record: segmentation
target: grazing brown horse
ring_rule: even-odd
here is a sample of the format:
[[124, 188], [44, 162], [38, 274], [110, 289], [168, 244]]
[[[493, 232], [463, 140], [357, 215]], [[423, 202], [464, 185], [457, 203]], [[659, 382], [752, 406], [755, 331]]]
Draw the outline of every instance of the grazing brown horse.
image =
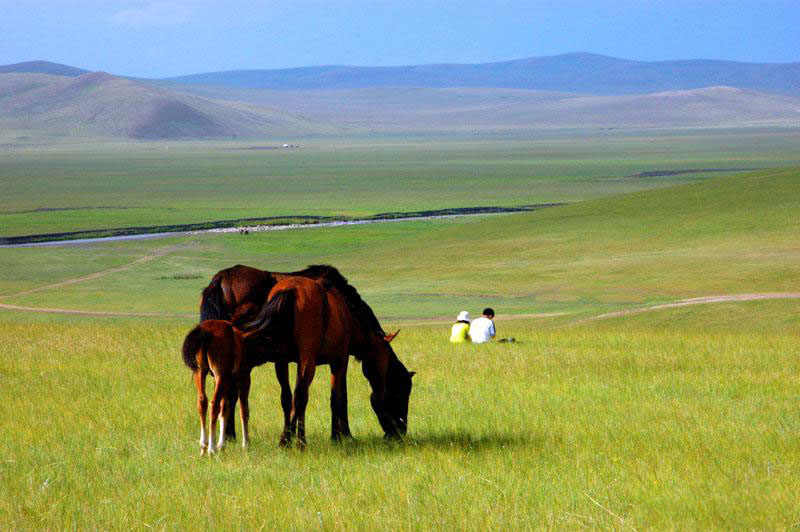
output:
[[[212, 454], [224, 446], [225, 425], [234, 422], [230, 415], [220, 416], [221, 411], [229, 415], [233, 409], [226, 409], [227, 389], [234, 384], [238, 387], [241, 404], [242, 443], [245, 448], [249, 445], [248, 431], [250, 375], [254, 361], [247, 355], [243, 334], [229, 322], [220, 320], [206, 320], [189, 332], [184, 341], [182, 351], [184, 363], [193, 371], [193, 378], [197, 391], [197, 405], [201, 427], [200, 439], [201, 455], [206, 452]], [[208, 401], [205, 391], [205, 378], [210, 371], [214, 375], [215, 387], [211, 402], [210, 429], [206, 425], [206, 416]], [[221, 424], [217, 449], [214, 444], [214, 437], [218, 418]]]
[[[335, 287], [344, 298], [347, 306], [366, 328], [381, 336], [387, 336], [372, 310], [362, 299], [357, 291], [335, 267], [328, 265], [312, 265], [303, 270], [290, 273], [266, 271], [244, 265], [236, 265], [216, 273], [207, 287], [203, 290], [200, 308], [200, 321], [211, 319], [229, 320], [240, 327], [254, 319], [264, 306], [271, 290], [279, 281], [288, 277], [303, 277], [324, 281]], [[226, 412], [226, 416], [232, 416], [237, 399], [237, 388], [235, 384], [228, 389], [228, 399], [226, 405], [232, 412]], [[232, 439], [236, 437], [234, 424], [230, 423], [226, 425], [226, 437]]]
[[349, 309], [359, 317], [364, 326], [381, 335], [386, 335], [373, 311], [363, 300], [357, 291], [335, 267], [328, 265], [312, 265], [302, 270], [290, 273], [282, 272], [271, 272], [244, 265], [237, 265], [217, 272], [202, 293], [200, 309], [200, 321], [211, 319], [229, 320], [236, 325], [240, 325], [254, 318], [263, 307], [271, 290], [277, 282], [288, 277], [303, 277], [323, 281], [335, 287], [344, 298]]
[[[408, 405], [414, 373], [407, 370], [394, 353], [389, 343], [396, 335], [382, 336], [367, 328], [349, 308], [343, 295], [331, 284], [302, 277], [287, 277], [275, 284], [269, 293], [266, 304], [245, 334], [247, 346], [254, 344], [255, 358], [275, 361], [276, 376], [281, 387], [281, 402], [284, 413], [284, 428], [280, 441], [282, 445], [288, 445], [295, 434], [301, 447], [305, 446], [305, 411], [308, 399], [308, 391], [318, 365], [329, 365], [331, 369], [331, 402], [332, 424], [331, 437], [335, 440], [351, 436], [347, 412], [346, 374], [350, 353], [362, 362], [362, 369], [372, 388], [371, 403], [387, 438], [395, 438], [406, 434], [408, 421]], [[289, 389], [288, 362], [297, 362], [297, 375], [294, 393]]]

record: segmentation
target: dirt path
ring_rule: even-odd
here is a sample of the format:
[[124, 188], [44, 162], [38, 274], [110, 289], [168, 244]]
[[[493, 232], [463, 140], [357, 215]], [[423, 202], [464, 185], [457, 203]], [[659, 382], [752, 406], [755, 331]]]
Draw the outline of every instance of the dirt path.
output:
[[763, 300], [786, 299], [800, 299], [800, 292], [773, 292], [769, 293], [758, 293], [727, 295], [708, 296], [695, 298], [685, 299], [673, 302], [629, 309], [606, 313], [580, 320], [574, 323], [582, 323], [643, 313], [657, 310], [682, 307], [703, 304], [734, 302], [741, 302]]
[[[393, 323], [398, 325], [409, 326], [439, 324], [451, 324], [455, 321], [451, 318], [440, 317], [423, 319], [394, 317], [384, 317], [380, 320], [385, 323]], [[568, 314], [563, 312], [556, 312], [552, 313], [511, 314], [504, 314], [499, 316], [495, 316], [494, 321], [505, 321], [519, 319], [537, 319], [561, 316]]]
[[95, 311], [55, 308], [35, 307], [30, 307], [0, 303], [0, 309], [20, 311], [57, 314], [66, 314], [92, 316], [115, 317], [148, 317], [171, 318], [188, 318], [195, 317], [195, 314], [173, 314], [151, 313], [143, 312], [139, 313], [135, 312]]
[[128, 270], [139, 265], [193, 245], [194, 244], [183, 244], [160, 248], [132, 262], [79, 277], [65, 280], [55, 283], [24, 290], [20, 292], [0, 295], [0, 298], [6, 298], [23, 296], [38, 292], [66, 286], [96, 279], [112, 273]]
[[[657, 310], [703, 304], [783, 299], [800, 299], [800, 292], [774, 292], [770, 293], [759, 293], [709, 296], [679, 300], [674, 302], [629, 309], [601, 314], [573, 322], [573, 325], [593, 321], [633, 315]], [[0, 303], [0, 309], [30, 312], [115, 317], [148, 317], [171, 318], [194, 318], [196, 314], [132, 312], [102, 311], [94, 311], [58, 308], [30, 307]], [[382, 321], [408, 326], [452, 323], [452, 318], [431, 318], [423, 320], [406, 319], [393, 317], [383, 317]], [[535, 313], [497, 316], [496, 320], [502, 321], [517, 319], [534, 319], [561, 316], [569, 313]], [[89, 278], [97, 278], [102, 272], [98, 272], [92, 276], [86, 276], [70, 281], [75, 282]], [[130, 267], [141, 262], [145, 257], [123, 267]], [[119, 270], [123, 266], [103, 271], [106, 273]], [[49, 287], [64, 285], [60, 283]], [[29, 293], [36, 290], [31, 290], [23, 293]]]

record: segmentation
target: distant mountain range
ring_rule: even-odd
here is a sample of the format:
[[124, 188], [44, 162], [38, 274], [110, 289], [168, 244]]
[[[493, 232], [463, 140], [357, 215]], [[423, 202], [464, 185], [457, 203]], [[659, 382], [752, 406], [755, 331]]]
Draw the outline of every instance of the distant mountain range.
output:
[[[170, 82], [279, 90], [319, 90], [382, 87], [415, 87], [438, 88], [473, 87], [526, 89], [598, 95], [647, 93], [721, 86], [800, 95], [800, 63], [751, 63], [715, 60], [681, 60], [648, 62], [622, 59], [589, 53], [580, 52], [559, 55], [480, 64], [440, 64], [388, 67], [325, 66], [264, 70], [237, 70], [187, 75], [161, 79]], [[38, 73], [71, 76], [86, 74], [86, 70], [44, 61], [33, 61], [0, 67], [0, 72]]]
[[58, 135], [144, 139], [177, 139], [288, 136], [349, 131], [372, 132], [523, 130], [550, 128], [746, 126], [755, 125], [800, 125], [800, 64], [759, 64], [712, 61], [638, 62], [582, 53], [478, 65], [438, 65], [395, 67], [360, 67], [332, 66], [277, 70], [229, 71], [157, 80], [133, 79], [42, 61], [0, 66], [0, 129], [13, 132]]
[[438, 88], [475, 87], [513, 88], [602, 95], [643, 93], [701, 88], [711, 86], [725, 86], [771, 92], [800, 94], [800, 63], [780, 64], [765, 64], [710, 60], [691, 60], [648, 62], [628, 60], [587, 53], [574, 53], [560, 55], [481, 64], [447, 64], [389, 67], [326, 66], [273, 70], [240, 70], [179, 76], [167, 80], [183, 83], [280, 90], [312, 90], [345, 89], [392, 86]]

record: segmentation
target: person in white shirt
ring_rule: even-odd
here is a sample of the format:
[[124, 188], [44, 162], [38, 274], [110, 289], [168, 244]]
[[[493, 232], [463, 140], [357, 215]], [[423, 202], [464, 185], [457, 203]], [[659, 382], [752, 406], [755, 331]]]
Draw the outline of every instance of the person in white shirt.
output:
[[489, 342], [496, 334], [493, 321], [494, 316], [494, 312], [492, 308], [487, 308], [483, 310], [481, 317], [474, 320], [470, 323], [469, 334], [470, 338], [473, 343], [482, 343]]

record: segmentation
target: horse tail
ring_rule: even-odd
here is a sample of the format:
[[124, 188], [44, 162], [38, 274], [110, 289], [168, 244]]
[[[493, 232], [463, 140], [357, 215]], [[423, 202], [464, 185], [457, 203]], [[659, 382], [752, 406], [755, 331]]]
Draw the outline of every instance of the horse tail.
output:
[[199, 368], [197, 361], [197, 355], [198, 351], [203, 350], [205, 357], [205, 352], [213, 336], [211, 332], [202, 327], [202, 323], [190, 331], [185, 338], [182, 349], [183, 360], [186, 366], [193, 371], [197, 371]]
[[230, 314], [227, 310], [224, 300], [224, 296], [221, 284], [221, 275], [217, 274], [203, 291], [201, 300], [200, 317], [201, 321], [213, 319], [230, 319]]
[[302, 276], [330, 282], [340, 293], [343, 297], [349, 310], [357, 317], [359, 322], [365, 327], [371, 331], [382, 336], [386, 336], [386, 332], [384, 331], [372, 309], [362, 298], [358, 292], [339, 271], [338, 269], [330, 265], [310, 265], [305, 269], [297, 272], [293, 272], [292, 275]]
[[256, 336], [260, 338], [269, 338], [276, 339], [281, 337], [281, 331], [292, 331], [294, 324], [294, 316], [295, 292], [292, 290], [284, 290], [273, 295], [254, 320], [247, 324], [246, 329], [249, 336]]

